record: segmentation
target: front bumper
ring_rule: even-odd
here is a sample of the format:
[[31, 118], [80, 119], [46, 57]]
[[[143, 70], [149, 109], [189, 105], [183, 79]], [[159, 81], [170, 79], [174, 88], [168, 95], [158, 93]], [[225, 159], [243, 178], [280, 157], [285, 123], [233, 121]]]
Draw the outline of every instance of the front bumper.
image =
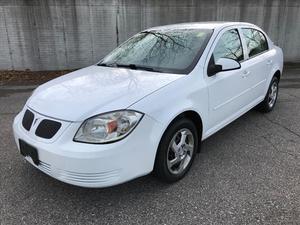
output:
[[68, 124], [62, 133], [53, 141], [44, 141], [39, 138], [32, 137], [32, 134], [23, 128], [22, 123], [23, 111], [16, 116], [13, 124], [13, 128], [15, 140], [19, 149], [19, 139], [23, 140], [37, 149], [40, 162], [38, 166], [34, 164], [30, 157], [26, 157], [27, 161], [43, 172], [61, 181], [71, 184], [84, 187], [106, 187], [116, 185], [150, 173], [153, 169], [156, 152], [162, 131], [162, 126], [157, 122], [151, 118], [145, 115], [133, 132], [125, 138], [117, 142], [108, 144], [90, 144], [74, 142], [73, 138], [81, 123], [72, 123]]

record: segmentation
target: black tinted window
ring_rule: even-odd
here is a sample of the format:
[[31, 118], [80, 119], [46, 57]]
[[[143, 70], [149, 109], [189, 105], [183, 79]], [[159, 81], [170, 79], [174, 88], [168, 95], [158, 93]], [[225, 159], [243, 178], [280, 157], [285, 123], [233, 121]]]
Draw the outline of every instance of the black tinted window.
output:
[[242, 61], [244, 59], [241, 41], [237, 30], [233, 28], [233, 30], [226, 31], [219, 40], [214, 50], [213, 55], [215, 63], [219, 58], [228, 58], [233, 59], [238, 61]]
[[251, 57], [261, 53], [267, 50], [268, 50], [268, 44], [266, 39], [264, 35], [259, 31], [254, 29], [248, 28], [244, 28], [243, 30], [242, 28], [243, 34], [244, 36], [246, 41], [248, 52], [249, 57]]

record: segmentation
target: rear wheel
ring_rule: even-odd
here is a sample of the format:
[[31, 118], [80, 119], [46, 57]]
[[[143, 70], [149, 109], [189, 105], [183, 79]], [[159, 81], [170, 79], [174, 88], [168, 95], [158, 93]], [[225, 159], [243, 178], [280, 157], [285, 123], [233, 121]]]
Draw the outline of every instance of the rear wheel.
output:
[[263, 102], [260, 103], [257, 107], [258, 110], [265, 113], [268, 112], [272, 111], [274, 109], [277, 99], [278, 95], [278, 91], [279, 87], [278, 86], [279, 82], [278, 78], [274, 76], [271, 82], [267, 93]]
[[170, 126], [165, 133], [162, 138], [160, 142], [155, 163], [154, 169], [154, 173], [160, 178], [165, 181], [170, 182], [174, 182], [182, 178], [187, 172], [190, 168], [194, 159], [198, 146], [198, 137], [197, 130], [193, 122], [185, 118], [184, 118], [177, 121]]

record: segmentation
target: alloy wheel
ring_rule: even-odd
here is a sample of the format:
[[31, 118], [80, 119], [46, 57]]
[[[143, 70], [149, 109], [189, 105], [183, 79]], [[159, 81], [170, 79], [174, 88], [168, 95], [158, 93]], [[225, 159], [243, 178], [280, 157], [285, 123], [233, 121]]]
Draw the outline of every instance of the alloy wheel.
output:
[[277, 82], [273, 82], [271, 86], [269, 91], [268, 102], [270, 108], [272, 108], [274, 105], [276, 101], [277, 96], [278, 84]]
[[167, 165], [169, 172], [176, 175], [182, 173], [188, 166], [191, 161], [193, 154], [195, 145], [193, 133], [188, 129], [187, 128], [183, 128], [175, 133], [169, 144], [168, 148], [167, 157]]

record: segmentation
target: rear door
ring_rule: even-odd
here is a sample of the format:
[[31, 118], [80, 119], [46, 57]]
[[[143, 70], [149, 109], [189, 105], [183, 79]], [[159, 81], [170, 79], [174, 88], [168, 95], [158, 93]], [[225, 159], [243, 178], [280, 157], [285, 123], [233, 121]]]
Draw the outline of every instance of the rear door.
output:
[[[236, 70], [220, 72], [212, 76], [205, 76], [209, 92], [209, 124], [210, 130], [208, 133], [213, 132], [224, 126], [232, 118], [245, 106], [249, 103], [249, 95], [250, 85], [245, 78], [245, 74], [249, 72], [245, 70], [242, 63], [241, 68]], [[228, 28], [220, 33], [216, 39], [209, 54], [205, 68], [206, 75], [209, 63], [215, 62], [220, 58], [229, 58], [240, 62], [244, 61], [244, 57], [242, 44], [238, 29], [232, 29]]]
[[265, 89], [268, 76], [272, 67], [273, 62], [271, 58], [268, 53], [269, 48], [267, 40], [264, 34], [260, 31], [256, 29], [252, 28], [240, 28], [241, 35], [243, 39], [245, 47], [245, 55], [246, 59], [243, 64], [244, 68], [250, 72], [246, 76], [249, 83], [251, 87], [251, 101], [255, 101], [264, 97], [265, 93]]

